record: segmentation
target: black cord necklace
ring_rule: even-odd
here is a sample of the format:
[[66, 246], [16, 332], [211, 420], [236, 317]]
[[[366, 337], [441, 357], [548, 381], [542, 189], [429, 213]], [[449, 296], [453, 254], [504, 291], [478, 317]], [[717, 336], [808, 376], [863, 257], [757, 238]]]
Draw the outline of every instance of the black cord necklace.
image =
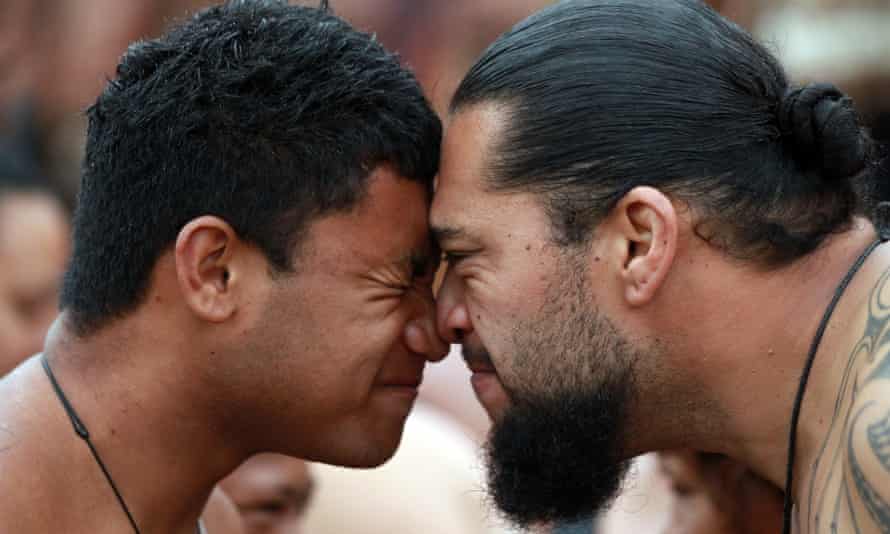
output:
[[796, 449], [796, 441], [798, 421], [808, 380], [815, 358], [816, 353], [828, 323], [840, 299], [853, 278], [876, 247], [890, 238], [885, 231], [880, 231], [880, 238], [869, 245], [852, 266], [835, 290], [833, 297], [826, 310], [819, 324], [802, 371], [792, 410], [787, 458], [783, 518], [783, 534], [791, 534], [792, 523], [793, 499], [792, 493], [793, 487], [793, 472]]
[[[114, 481], [111, 475], [91, 441], [89, 431], [77, 414], [58, 383], [52, 371], [45, 354], [41, 354], [40, 358], [44, 370], [51, 383], [52, 387], [70, 419], [76, 434], [85, 441], [102, 472], [114, 493], [121, 507], [125, 513], [135, 533], [140, 534], [140, 531], [136, 522]], [[201, 534], [205, 531], [199, 519], [196, 533]]]
[[112, 489], [119, 503], [126, 515], [135, 533], [140, 534], [140, 531], [132, 515], [114, 481], [112, 477], [90, 439], [90, 435], [88, 429], [80, 419], [59, 385], [44, 354], [41, 354], [41, 363], [49, 379], [56, 394], [70, 419], [75, 431], [78, 436], [86, 442], [94, 458]]

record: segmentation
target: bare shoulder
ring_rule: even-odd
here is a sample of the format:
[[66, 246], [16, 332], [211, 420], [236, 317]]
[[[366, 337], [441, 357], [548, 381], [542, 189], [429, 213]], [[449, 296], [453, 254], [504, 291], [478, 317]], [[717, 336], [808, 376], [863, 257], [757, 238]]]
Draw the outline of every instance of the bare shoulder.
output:
[[805, 504], [806, 532], [890, 533], [890, 269], [885, 269], [870, 287], [867, 299], [862, 301], [861, 320], [855, 321], [856, 331], [851, 333], [848, 353], [838, 354], [841, 376], [835, 395], [832, 414], [823, 414], [829, 422], [826, 434], [811, 469], [809, 486], [807, 490]]
[[208, 534], [244, 534], [245, 530], [239, 513], [236, 507], [229, 497], [217, 486], [214, 488], [203, 511], [202, 518]]
[[868, 307], [868, 317], [864, 335], [861, 341], [863, 357], [859, 360], [851, 393], [852, 397], [847, 426], [846, 441], [843, 445], [844, 455], [844, 480], [850, 494], [850, 512], [857, 532], [890, 532], [890, 268], [883, 274], [870, 295]]
[[0, 381], [0, 450], [0, 532], [99, 532], [114, 526], [96, 512], [107, 499], [104, 493], [89, 490], [89, 481], [95, 476], [89, 453], [78, 441], [64, 412], [54, 396], [38, 360], [32, 357]]
[[32, 477], [29, 477], [24, 466], [30, 460], [23, 452], [17, 441], [15, 428], [6, 423], [0, 415], [0, 493], [3, 497], [0, 501], [0, 532], [27, 532], [34, 531], [41, 523], [41, 518], [35, 513], [39, 497], [34, 497]]
[[0, 532], [30, 532], [43, 527], [47, 516], [46, 510], [41, 511], [40, 503], [45, 501], [48, 496], [40, 482], [43, 478], [39, 459], [45, 451], [40, 448], [48, 446], [47, 440], [34, 440], [38, 429], [34, 427], [32, 408], [28, 402], [26, 393], [28, 380], [25, 372], [20, 369], [0, 379], [0, 426], [0, 493], [3, 497], [0, 501]]

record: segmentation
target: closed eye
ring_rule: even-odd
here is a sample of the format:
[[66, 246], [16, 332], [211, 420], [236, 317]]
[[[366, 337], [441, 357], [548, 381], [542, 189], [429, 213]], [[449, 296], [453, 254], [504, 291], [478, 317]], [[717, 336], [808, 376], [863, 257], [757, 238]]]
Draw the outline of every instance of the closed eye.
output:
[[431, 284], [435, 275], [436, 269], [436, 265], [426, 257], [419, 258], [413, 257], [411, 261], [411, 276], [412, 284]]
[[449, 266], [453, 266], [469, 257], [471, 254], [467, 252], [448, 251], [450, 252], [442, 252], [442, 261]]

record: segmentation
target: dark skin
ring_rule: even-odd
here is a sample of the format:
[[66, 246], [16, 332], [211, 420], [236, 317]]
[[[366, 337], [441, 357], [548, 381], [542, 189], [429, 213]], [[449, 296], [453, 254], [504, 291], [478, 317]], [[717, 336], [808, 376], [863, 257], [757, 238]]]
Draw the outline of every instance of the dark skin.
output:
[[[394, 454], [426, 363], [444, 357], [447, 348], [435, 333], [431, 284], [434, 252], [427, 233], [427, 191], [419, 184], [405, 180], [385, 166], [371, 176], [367, 193], [353, 210], [317, 219], [310, 227], [300, 252], [300, 270], [275, 276], [263, 253], [239, 238], [226, 222], [211, 216], [198, 217], [183, 227], [175, 243], [158, 260], [145, 298], [135, 310], [85, 337], [74, 335], [63, 312], [49, 333], [45, 353], [63, 390], [88, 428], [92, 439], [143, 533], [192, 534], [215, 484], [258, 451], [272, 451], [335, 463], [369, 467], [378, 465]], [[132, 529], [87, 447], [75, 434], [36, 357], [0, 381], [0, 494], [0, 532], [121, 533]]]

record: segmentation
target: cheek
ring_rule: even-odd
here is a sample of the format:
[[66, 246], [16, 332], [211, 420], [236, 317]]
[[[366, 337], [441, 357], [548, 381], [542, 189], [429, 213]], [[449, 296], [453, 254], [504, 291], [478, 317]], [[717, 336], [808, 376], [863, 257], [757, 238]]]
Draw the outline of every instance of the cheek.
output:
[[341, 390], [347, 391], [356, 398], [366, 396], [375, 378], [386, 364], [390, 354], [396, 353], [402, 341], [408, 315], [400, 309], [395, 309], [388, 314], [364, 314], [345, 317], [340, 329], [336, 331], [326, 329], [324, 324], [319, 325], [329, 354], [329, 364], [326, 372], [342, 385]]
[[[527, 322], [527, 318], [540, 308], [544, 292], [537, 279], [520, 276], [523, 272], [517, 273], [506, 273], [502, 276], [492, 276], [485, 280], [469, 280], [465, 287], [465, 303], [474, 329], [481, 338], [510, 338], [518, 325]], [[491, 339], [491, 344], [496, 341]], [[491, 345], [490, 350], [495, 349]]]
[[358, 345], [363, 348], [365, 352], [381, 357], [394, 350], [397, 345], [402, 343], [406, 325], [411, 317], [409, 302], [408, 298], [395, 298], [390, 302], [369, 303], [365, 305], [362, 313], [353, 318], [348, 327], [351, 332], [351, 339], [358, 341]]

